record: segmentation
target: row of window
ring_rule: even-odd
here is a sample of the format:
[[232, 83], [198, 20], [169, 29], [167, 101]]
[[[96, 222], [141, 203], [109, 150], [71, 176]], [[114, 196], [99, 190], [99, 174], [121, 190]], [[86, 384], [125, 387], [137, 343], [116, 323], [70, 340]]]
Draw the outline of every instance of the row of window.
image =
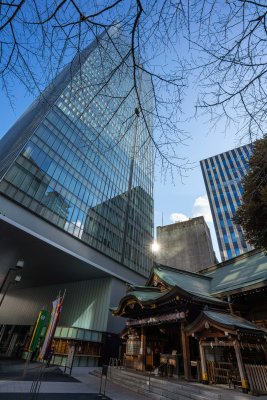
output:
[[[14, 165], [7, 176], [8, 181], [19, 187], [29, 196], [29, 195], [33, 196], [35, 200], [30, 204], [26, 197], [22, 202], [22, 203], [35, 211], [39, 211], [40, 214], [54, 223], [58, 223], [62, 227], [69, 232], [80, 238], [85, 239], [84, 232], [90, 232], [88, 223], [85, 230], [84, 225], [88, 217], [85, 212], [83, 212], [76, 207], [70, 202], [66, 202], [59, 193], [52, 190], [50, 186], [43, 185], [42, 180], [38, 180], [36, 167], [35, 167], [32, 175], [28, 164], [26, 169], [22, 170], [19, 164], [19, 159], [16, 165]], [[107, 237], [97, 236], [97, 241], [100, 245], [102, 251], [102, 244], [107, 241]], [[136, 241], [138, 245], [140, 242], [139, 235], [132, 235], [131, 240]], [[36, 199], [41, 204], [47, 207], [37, 208]], [[145, 221], [145, 219], [140, 219], [136, 224], [137, 228], [139, 228], [138, 224]], [[147, 232], [151, 231], [151, 228], [148, 222], [146, 230]], [[106, 224], [110, 227], [112, 222], [113, 221], [107, 220]], [[103, 206], [99, 205], [98, 210], [99, 212]], [[92, 230], [95, 230], [95, 223], [91, 225], [93, 226]], [[67, 222], [63, 225], [62, 224], [64, 218]], [[123, 216], [122, 214], [118, 220], [122, 220]], [[130, 217], [134, 218], [135, 216], [130, 213]], [[16, 199], [19, 199], [18, 194], [15, 195]], [[117, 237], [115, 237], [114, 242], [118, 241]], [[114, 206], [114, 202], [112, 199], [111, 201]], [[52, 215], [51, 211], [56, 215]], [[96, 243], [94, 247], [98, 247]], [[111, 237], [108, 233], [107, 236]]]
[[[114, 70], [117, 54], [108, 54], [109, 61], [104, 68], [96, 68], [102, 55], [101, 51], [94, 50], [82, 68], [82, 80], [78, 72], [61, 94], [52, 109], [48, 112], [22, 153], [10, 169], [5, 180], [0, 185], [0, 189], [18, 202], [71, 234], [120, 261], [122, 248], [125, 248], [125, 264], [133, 268], [148, 272], [151, 265], [144, 244], [152, 237], [152, 217], [153, 205], [152, 198], [153, 176], [151, 144], [148, 140], [148, 133], [140, 117], [135, 125], [135, 119], [126, 119], [132, 114], [135, 101], [132, 94], [121, 105], [119, 97], [128, 90], [131, 85], [128, 68], [124, 68], [112, 77], [109, 84], [96, 96], [98, 79], [105, 77]], [[132, 190], [128, 196], [129, 177], [133, 160]], [[125, 244], [122, 244], [125, 226], [128, 230]], [[147, 94], [150, 89], [143, 85], [142, 90]], [[125, 218], [128, 200], [128, 222]], [[80, 87], [87, 79], [88, 87]]]

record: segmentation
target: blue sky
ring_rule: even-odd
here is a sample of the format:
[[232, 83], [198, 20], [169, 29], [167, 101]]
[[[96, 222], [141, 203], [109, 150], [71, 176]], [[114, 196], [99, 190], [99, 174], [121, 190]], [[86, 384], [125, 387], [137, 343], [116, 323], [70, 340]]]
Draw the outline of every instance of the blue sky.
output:
[[221, 260], [219, 250], [205, 187], [199, 161], [247, 143], [247, 140], [241, 142], [237, 132], [238, 127], [233, 124], [229, 126], [226, 120], [221, 120], [215, 125], [210, 120], [210, 114], [204, 112], [197, 117], [192, 117], [195, 113], [194, 107], [197, 95], [197, 91], [193, 89], [187, 90], [187, 96], [184, 102], [183, 110], [185, 122], [181, 122], [181, 128], [188, 134], [190, 138], [184, 145], [180, 147], [180, 155], [188, 159], [194, 166], [193, 168], [188, 170], [186, 174], [187, 176], [182, 179], [177, 175], [175, 180], [175, 184], [162, 182], [159, 173], [156, 174], [155, 193], [155, 232], [157, 226], [161, 226], [163, 221], [163, 225], [170, 224], [185, 217], [189, 218], [197, 216], [203, 215], [210, 229], [212, 238], [213, 246], [217, 256], [218, 260]]
[[[156, 171], [154, 196], [155, 202], [155, 233], [156, 227], [162, 224], [166, 225], [185, 218], [203, 215], [210, 228], [212, 236], [214, 248], [218, 258], [220, 258], [215, 234], [207, 199], [206, 192], [199, 163], [200, 160], [231, 149], [247, 142], [240, 143], [237, 137], [236, 132], [237, 128], [233, 125], [226, 130], [226, 121], [221, 121], [214, 127], [209, 120], [209, 114], [196, 117], [192, 117], [195, 112], [195, 105], [198, 93], [197, 85], [190, 82], [190, 89], [186, 89], [186, 96], [183, 103], [183, 112], [179, 128], [184, 131], [191, 138], [178, 148], [179, 156], [186, 158], [193, 164], [192, 169], [189, 168], [185, 176], [182, 180], [179, 175], [174, 177], [175, 184], [171, 183], [169, 178], [165, 183], [159, 171]], [[0, 139], [12, 125], [32, 102], [33, 97], [27, 93], [25, 88], [17, 82], [11, 87], [11, 97], [12, 107], [9, 100], [2, 95], [1, 106], [2, 116], [0, 126]], [[167, 54], [169, 55], [158, 59], [170, 68], [175, 68], [176, 64], [173, 59], [175, 54]], [[190, 52], [186, 40], [181, 43], [177, 43], [177, 49], [187, 56]]]
[[155, 227], [162, 224], [162, 214], [163, 216], [163, 224], [166, 225], [181, 219], [185, 216], [190, 218], [196, 216], [203, 215], [211, 231], [213, 244], [217, 256], [220, 260], [218, 247], [207, 198], [204, 182], [199, 163], [200, 160], [208, 157], [228, 150], [234, 147], [236, 142], [232, 133], [214, 132], [208, 133], [208, 125], [203, 122], [198, 121], [190, 124], [189, 129], [192, 136], [187, 148], [184, 149], [184, 153], [187, 154], [191, 161], [196, 163], [196, 167], [188, 171], [187, 176], [182, 181], [178, 175], [175, 184], [167, 183], [162, 183], [159, 176], [156, 177], [155, 192]]
[[[178, 156], [186, 158], [195, 166], [188, 170], [185, 177], [181, 179], [179, 175], [173, 177], [175, 184], [171, 183], [169, 178], [164, 183], [159, 171], [156, 171], [154, 196], [155, 202], [155, 228], [162, 224], [166, 225], [185, 218], [203, 215], [211, 230], [214, 248], [219, 259], [219, 253], [209, 208], [204, 184], [199, 163], [200, 160], [228, 150], [245, 143], [240, 143], [236, 135], [237, 128], [233, 125], [226, 130], [226, 121], [220, 121], [215, 128], [209, 120], [209, 115], [203, 115], [196, 118], [192, 118], [195, 112], [194, 103], [195, 105], [198, 93], [197, 87], [199, 83], [196, 78], [197, 84], [190, 83], [190, 90], [186, 90], [186, 96], [183, 106], [183, 113], [180, 118], [186, 122], [180, 122], [179, 128], [184, 131], [190, 138], [185, 144], [180, 146]], [[162, 43], [159, 49], [156, 48], [160, 43], [159, 38], [152, 50], [150, 41], [142, 44], [152, 58], [152, 65], [161, 65], [170, 72], [179, 66], [178, 60], [179, 56], [187, 58], [191, 55], [191, 49], [182, 29], [180, 24], [178, 34], [173, 37], [181, 36], [170, 48], [166, 48], [166, 42]], [[12, 107], [9, 100], [2, 96], [1, 103], [2, 116], [0, 126], [0, 139], [32, 101], [33, 97], [27, 94], [25, 88], [15, 81], [12, 88], [11, 97]], [[46, 75], [54, 69], [49, 68], [38, 75], [37, 82], [46, 81]], [[224, 10], [219, 1], [219, 18]], [[197, 60], [204, 56], [196, 52], [195, 56]], [[144, 23], [147, 23], [147, 16], [143, 13]], [[84, 40], [88, 40], [86, 34]], [[124, 9], [120, 10], [124, 13]]]

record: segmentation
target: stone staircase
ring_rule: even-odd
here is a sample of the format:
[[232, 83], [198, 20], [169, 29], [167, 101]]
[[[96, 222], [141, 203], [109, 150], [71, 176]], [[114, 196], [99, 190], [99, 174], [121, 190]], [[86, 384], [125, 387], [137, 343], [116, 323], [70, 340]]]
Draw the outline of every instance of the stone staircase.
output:
[[[243, 400], [256, 399], [252, 396], [243, 394], [239, 391], [212, 385], [208, 386], [198, 383], [187, 383], [174, 377], [166, 379], [160, 377], [156, 377], [147, 373], [142, 373], [131, 370], [126, 370], [122, 368], [113, 367], [109, 367], [108, 374], [108, 381], [112, 382], [149, 398], [157, 400]], [[100, 377], [101, 371], [90, 372]]]

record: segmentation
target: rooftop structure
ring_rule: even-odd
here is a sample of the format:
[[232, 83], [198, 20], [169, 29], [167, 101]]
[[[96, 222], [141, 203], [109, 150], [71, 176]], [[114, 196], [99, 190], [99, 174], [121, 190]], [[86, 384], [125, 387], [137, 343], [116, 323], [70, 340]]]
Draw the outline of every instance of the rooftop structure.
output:
[[157, 241], [159, 245], [159, 249], [156, 255], [157, 261], [165, 265], [193, 272], [196, 272], [208, 266], [215, 264], [217, 261], [213, 248], [209, 229], [203, 217], [201, 216], [184, 221], [164, 226], [157, 227]]

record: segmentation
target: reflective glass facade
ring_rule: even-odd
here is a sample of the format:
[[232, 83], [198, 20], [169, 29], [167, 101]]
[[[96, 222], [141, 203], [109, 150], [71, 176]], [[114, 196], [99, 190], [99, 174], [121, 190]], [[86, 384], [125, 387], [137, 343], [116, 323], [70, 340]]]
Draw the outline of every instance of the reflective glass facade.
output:
[[0, 192], [13, 200], [91, 246], [145, 276], [149, 274], [151, 263], [149, 255], [149, 245], [152, 239], [153, 219], [153, 149], [151, 140], [152, 130], [152, 120], [150, 114], [153, 104], [150, 78], [143, 73], [137, 75], [140, 95], [147, 106], [145, 111], [146, 123], [141, 115], [135, 111], [137, 101], [133, 85], [132, 69], [130, 65], [129, 46], [120, 36], [113, 37], [111, 41], [105, 34], [81, 53], [80, 58], [70, 63], [44, 93], [45, 105], [41, 96], [14, 126], [2, 141], [2, 148], [5, 152], [0, 169], [2, 173], [0, 184]]
[[251, 145], [246, 145], [215, 156], [211, 157], [200, 162], [211, 210], [222, 261], [226, 260], [253, 249], [244, 239], [241, 227], [235, 224], [232, 220], [235, 214], [237, 207], [240, 205], [243, 191], [242, 186], [242, 180], [246, 174], [249, 168], [248, 162], [253, 149]]

